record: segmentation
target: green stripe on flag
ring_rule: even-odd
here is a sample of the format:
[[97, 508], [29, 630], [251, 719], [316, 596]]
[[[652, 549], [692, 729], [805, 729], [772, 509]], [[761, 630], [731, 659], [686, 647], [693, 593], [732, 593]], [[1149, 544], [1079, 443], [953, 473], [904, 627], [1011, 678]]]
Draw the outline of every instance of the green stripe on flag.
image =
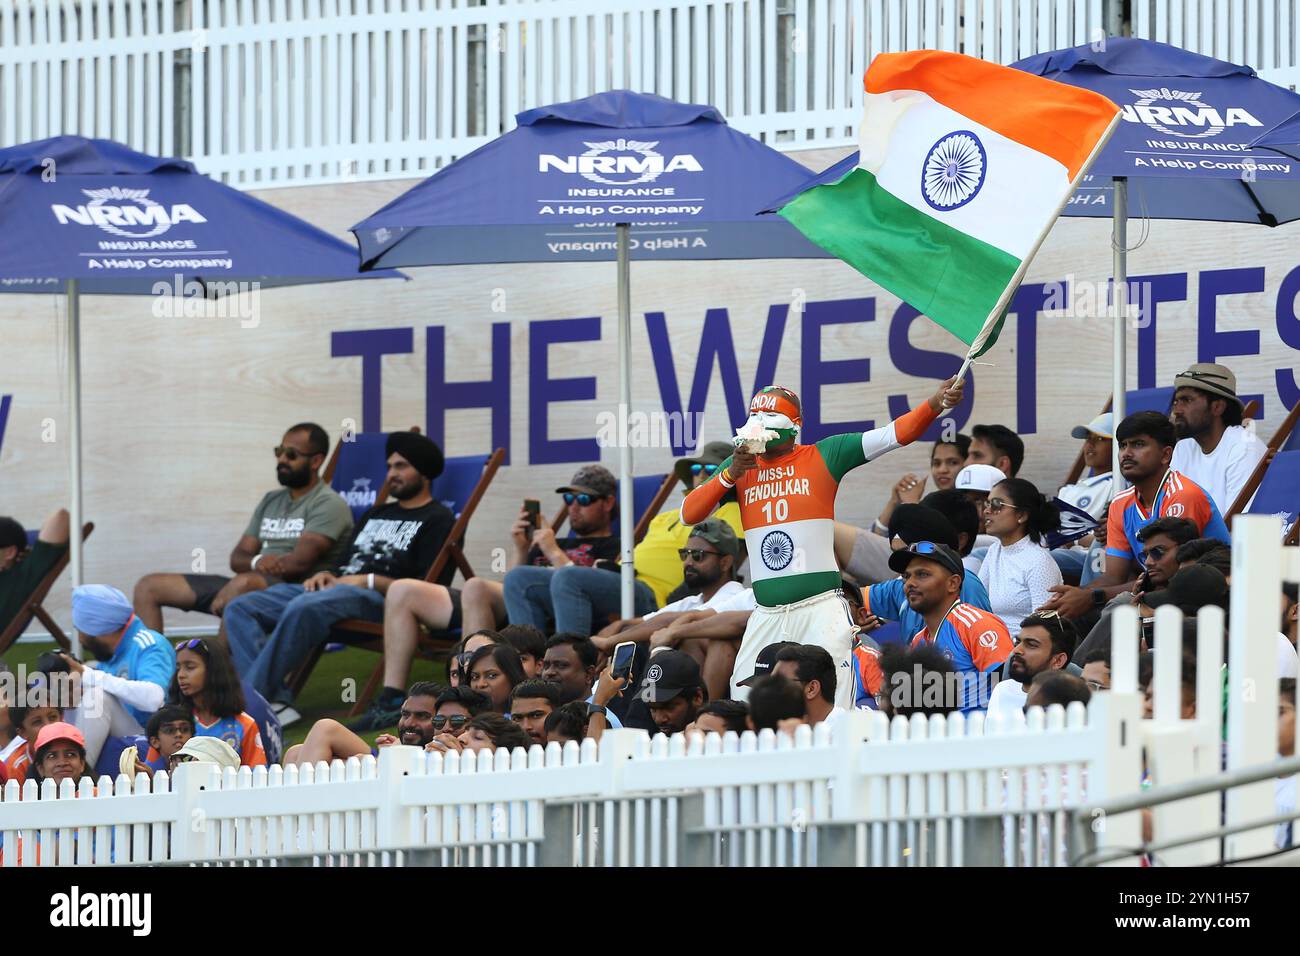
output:
[[[778, 212], [812, 241], [847, 263], [967, 343], [972, 344], [1021, 264], [1020, 260], [915, 209], [878, 185], [874, 174], [857, 167], [837, 183], [816, 186], [787, 203]], [[993, 346], [1006, 311], [981, 351]]]

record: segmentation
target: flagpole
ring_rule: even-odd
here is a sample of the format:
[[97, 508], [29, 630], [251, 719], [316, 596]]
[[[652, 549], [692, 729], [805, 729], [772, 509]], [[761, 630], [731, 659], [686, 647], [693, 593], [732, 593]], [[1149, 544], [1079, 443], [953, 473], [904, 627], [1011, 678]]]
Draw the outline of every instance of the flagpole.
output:
[[635, 573], [633, 555], [634, 521], [634, 500], [632, 470], [632, 452], [630, 443], [631, 381], [631, 348], [629, 223], [617, 223], [616, 227], [617, 251], [618, 338], [620, 369], [619, 503], [621, 566], [621, 617], [626, 620], [634, 616], [634, 593]]
[[82, 543], [83, 509], [81, 455], [81, 395], [79, 290], [77, 280], [67, 280], [69, 409], [68, 431], [69, 453], [70, 503], [69, 558], [71, 584], [74, 589], [83, 583], [83, 566]]
[[[1114, 177], [1112, 201], [1113, 223], [1113, 297], [1115, 309], [1113, 333], [1112, 434], [1124, 418], [1126, 411], [1126, 330], [1128, 313], [1127, 252], [1127, 177]], [[1127, 485], [1122, 476], [1119, 464], [1119, 442], [1112, 440], [1112, 490], [1117, 493]]]

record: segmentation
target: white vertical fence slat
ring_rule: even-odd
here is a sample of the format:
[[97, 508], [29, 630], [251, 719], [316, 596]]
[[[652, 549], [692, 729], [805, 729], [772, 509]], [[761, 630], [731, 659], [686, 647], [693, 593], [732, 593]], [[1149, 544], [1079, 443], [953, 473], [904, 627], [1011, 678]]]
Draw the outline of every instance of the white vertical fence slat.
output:
[[[591, 0], [275, 0], [195, 0], [185, 9], [168, 0], [22, 0], [0, 8], [0, 146], [60, 133], [109, 136], [151, 153], [182, 153], [207, 172], [240, 186], [386, 178], [434, 169], [513, 126], [513, 116], [524, 109], [619, 87], [719, 105], [732, 125], [784, 149], [852, 144], [863, 70], [878, 52], [926, 47], [952, 49], [1004, 63], [1045, 49], [1095, 40], [1104, 24], [1105, 0], [626, 0], [616, 8]], [[1131, 5], [1133, 33], [1281, 73], [1297, 68], [1294, 0], [1139, 0]]]

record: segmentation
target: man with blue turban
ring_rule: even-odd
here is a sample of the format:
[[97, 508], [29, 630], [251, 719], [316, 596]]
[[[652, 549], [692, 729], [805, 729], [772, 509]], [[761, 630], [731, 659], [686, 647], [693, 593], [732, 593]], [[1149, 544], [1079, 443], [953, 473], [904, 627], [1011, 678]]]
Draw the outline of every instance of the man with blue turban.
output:
[[87, 763], [93, 766], [108, 736], [140, 735], [149, 718], [163, 703], [177, 665], [174, 647], [160, 634], [146, 627], [135, 614], [130, 602], [122, 591], [106, 585], [84, 585], [73, 589], [72, 616], [82, 647], [96, 659], [98, 666], [84, 664], [66, 653], [63, 657], [73, 672], [80, 675], [81, 697], [68, 719], [84, 733]]

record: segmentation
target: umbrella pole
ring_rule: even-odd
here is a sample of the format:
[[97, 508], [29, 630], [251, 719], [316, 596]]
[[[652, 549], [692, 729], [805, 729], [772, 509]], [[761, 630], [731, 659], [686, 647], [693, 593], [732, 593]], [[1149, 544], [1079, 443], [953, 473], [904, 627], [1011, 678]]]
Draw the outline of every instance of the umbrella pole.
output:
[[[1126, 333], [1128, 310], [1127, 258], [1127, 177], [1114, 177], [1112, 194], [1113, 226], [1112, 246], [1113, 256], [1113, 296], [1115, 307], [1113, 331], [1113, 391], [1112, 406], [1114, 430], [1126, 415]], [[1119, 442], [1112, 439], [1112, 487], [1117, 492], [1126, 486], [1119, 469]]]
[[634, 591], [635, 573], [633, 555], [635, 521], [632, 467], [632, 452], [630, 444], [631, 378], [631, 326], [629, 240], [630, 224], [620, 222], [616, 226], [617, 248], [618, 337], [620, 369], [619, 501], [621, 552], [621, 617], [625, 620], [634, 616]]
[[67, 284], [69, 405], [69, 447], [70, 503], [69, 556], [71, 583], [74, 588], [83, 584], [82, 529], [83, 525], [81, 455], [81, 392], [79, 298], [78, 282], [70, 279]]

